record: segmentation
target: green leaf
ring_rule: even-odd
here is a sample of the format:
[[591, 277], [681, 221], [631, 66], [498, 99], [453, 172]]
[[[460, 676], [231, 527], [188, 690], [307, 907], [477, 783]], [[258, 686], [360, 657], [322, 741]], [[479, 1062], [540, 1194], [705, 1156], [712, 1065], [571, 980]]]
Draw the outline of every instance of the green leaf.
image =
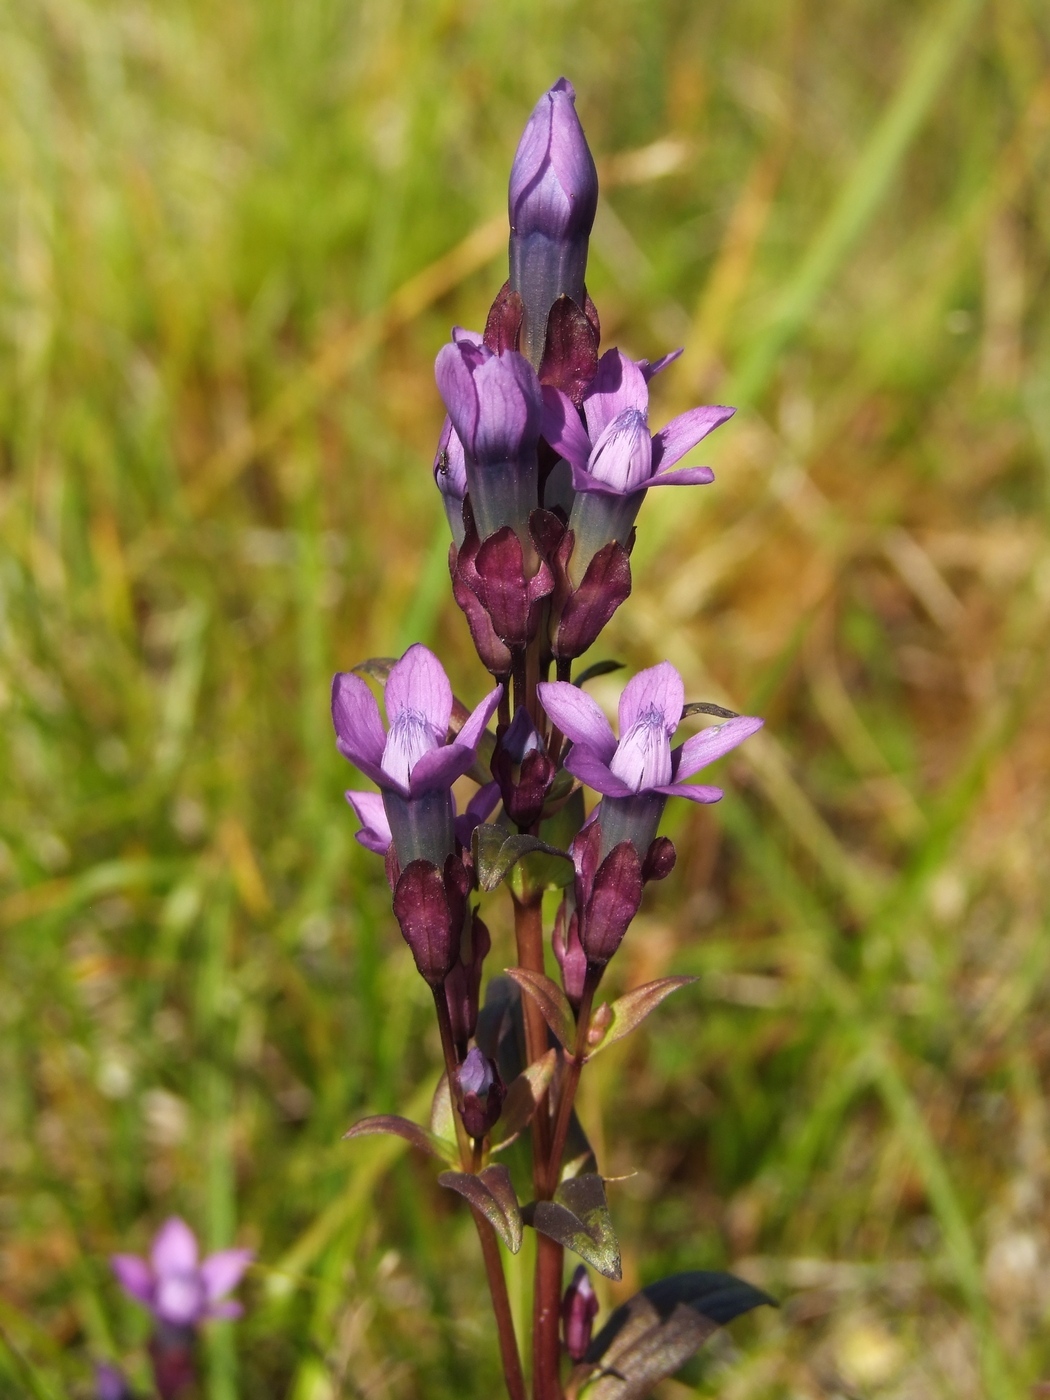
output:
[[671, 1276], [651, 1285], [616, 1309], [589, 1347], [584, 1363], [574, 1369], [567, 1388], [567, 1400], [574, 1400], [582, 1386], [596, 1376], [587, 1393], [588, 1400], [645, 1400], [657, 1383], [677, 1371], [721, 1325], [752, 1309], [774, 1301], [756, 1288], [728, 1274], [696, 1271]]
[[474, 863], [480, 889], [489, 892], [496, 889], [518, 862], [528, 857], [529, 863], [523, 875], [523, 883], [540, 888], [567, 885], [574, 875], [573, 863], [567, 854], [531, 835], [510, 833], [503, 827], [493, 824], [480, 824], [475, 830], [473, 838]]
[[458, 1152], [452, 1097], [449, 1088], [447, 1073], [442, 1073], [433, 1097], [430, 1116], [430, 1133], [439, 1139], [450, 1144], [451, 1148]]
[[563, 1047], [571, 1053], [575, 1045], [576, 1035], [575, 1016], [564, 992], [554, 981], [543, 974], [522, 968], [508, 968], [506, 972], [538, 1006], [546, 1022]]
[[548, 1089], [556, 1067], [558, 1056], [557, 1050], [552, 1048], [515, 1078], [509, 1087], [497, 1127], [499, 1138], [492, 1145], [491, 1151], [497, 1151], [511, 1144], [530, 1122], [538, 1106]]
[[378, 1134], [393, 1134], [399, 1136], [423, 1152], [442, 1161], [455, 1161], [457, 1156], [455, 1145], [398, 1115], [375, 1115], [359, 1121], [344, 1135], [344, 1140]]
[[555, 1192], [553, 1200], [532, 1202], [522, 1212], [526, 1223], [574, 1252], [604, 1276], [616, 1281], [622, 1277], [619, 1246], [611, 1224], [602, 1178], [595, 1174], [585, 1174], [562, 1182]]
[[488, 1220], [512, 1253], [517, 1253], [521, 1246], [523, 1235], [523, 1219], [508, 1169], [501, 1164], [486, 1166], [478, 1175], [456, 1171], [445, 1171], [438, 1177], [439, 1184], [461, 1195]]
[[[593, 1019], [588, 1039], [597, 1031], [600, 1035], [589, 1051], [588, 1059], [628, 1035], [664, 1000], [679, 988], [697, 981], [696, 977], [680, 976], [660, 979], [636, 988], [615, 1000], [608, 1009], [610, 1015], [606, 1029], [601, 1033], [600, 1023], [596, 1029]], [[597, 1020], [602, 1009], [594, 1014]]]
[[376, 681], [380, 684], [385, 686], [391, 671], [399, 658], [389, 657], [372, 657], [352, 667], [353, 673]]

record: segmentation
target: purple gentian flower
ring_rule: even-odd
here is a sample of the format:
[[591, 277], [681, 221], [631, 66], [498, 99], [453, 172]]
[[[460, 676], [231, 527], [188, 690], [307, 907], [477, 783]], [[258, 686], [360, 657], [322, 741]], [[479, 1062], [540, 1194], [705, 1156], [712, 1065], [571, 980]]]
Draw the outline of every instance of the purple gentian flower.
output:
[[200, 1261], [197, 1240], [189, 1226], [178, 1217], [172, 1217], [160, 1229], [153, 1240], [149, 1260], [134, 1255], [118, 1254], [111, 1257], [111, 1266], [118, 1281], [126, 1293], [149, 1310], [159, 1323], [177, 1327], [195, 1327], [206, 1320], [238, 1317], [243, 1309], [236, 1301], [221, 1301], [237, 1285], [254, 1256], [254, 1251], [241, 1249], [222, 1250]]
[[760, 718], [740, 716], [703, 730], [672, 751], [670, 741], [682, 718], [685, 691], [681, 675], [668, 661], [640, 672], [626, 685], [619, 702], [620, 741], [616, 740], [609, 722], [594, 700], [580, 688], [567, 682], [548, 682], [538, 685], [538, 695], [549, 718], [572, 743], [564, 767], [603, 797], [596, 816], [602, 828], [601, 856], [624, 839], [631, 839], [643, 860], [654, 837], [667, 797], [680, 796], [701, 803], [716, 802], [723, 794], [718, 787], [687, 784], [686, 779], [727, 753], [764, 724]]
[[[333, 681], [332, 712], [339, 752], [380, 786], [389, 828], [402, 869], [419, 858], [441, 867], [455, 849], [454, 808], [450, 786], [474, 764], [480, 739], [501, 697], [502, 686], [495, 687], [469, 716], [457, 736], [448, 738], [453, 704], [451, 685], [439, 660], [427, 647], [416, 643], [393, 667], [386, 682], [385, 701], [390, 733], [385, 733], [375, 697], [363, 679], [351, 673], [338, 673]], [[366, 810], [357, 813], [375, 833]]]
[[540, 98], [526, 126], [515, 155], [509, 183], [508, 206], [510, 227], [510, 288], [520, 294], [523, 303], [522, 344], [528, 359], [537, 367], [542, 357], [546, 322], [552, 303], [565, 294], [582, 310], [586, 301], [585, 280], [589, 235], [597, 208], [598, 180], [594, 162], [575, 109], [575, 91], [563, 77]]
[[457, 549], [462, 545], [465, 532], [463, 517], [463, 504], [467, 491], [466, 465], [462, 444], [452, 425], [451, 419], [446, 415], [443, 425], [433, 465], [434, 480], [440, 492], [455, 544]]
[[597, 375], [582, 400], [586, 429], [569, 397], [553, 386], [543, 387], [544, 412], [543, 434], [550, 446], [570, 463], [575, 497], [569, 523], [577, 538], [569, 569], [574, 583], [578, 586], [592, 556], [612, 538], [626, 546], [646, 490], [655, 486], [710, 483], [714, 478], [709, 467], [674, 468], [681, 458], [736, 411], [724, 406], [700, 406], [680, 415], [651, 437], [649, 429], [649, 380], [677, 356], [673, 354], [652, 365], [647, 362], [636, 363], [614, 347], [601, 357]]
[[487, 1058], [476, 1045], [469, 1052], [456, 1073], [456, 1086], [461, 1116], [468, 1133], [474, 1138], [484, 1138], [499, 1119], [506, 1091], [495, 1062]]
[[119, 1368], [109, 1364], [100, 1362], [95, 1364], [95, 1400], [134, 1400], [134, 1394], [127, 1380]]
[[456, 328], [451, 343], [442, 347], [435, 362], [435, 377], [448, 414], [463, 451], [466, 485], [481, 541], [508, 524], [527, 543], [529, 517], [538, 504], [537, 450], [543, 414], [541, 388], [535, 371], [523, 355], [511, 349], [497, 355], [484, 344], [481, 336]]

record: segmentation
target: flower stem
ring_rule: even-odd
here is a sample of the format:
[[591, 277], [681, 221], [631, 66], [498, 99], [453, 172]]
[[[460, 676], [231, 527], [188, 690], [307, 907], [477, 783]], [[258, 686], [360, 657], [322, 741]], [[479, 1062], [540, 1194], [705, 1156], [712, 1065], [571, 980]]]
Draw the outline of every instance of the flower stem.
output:
[[588, 971], [577, 1016], [577, 1031], [574, 1052], [567, 1060], [561, 1084], [556, 1117], [548, 1160], [547, 1195], [552, 1197], [557, 1186], [575, 1098], [587, 1050], [587, 1043], [592, 1003], [599, 979]]
[[[497, 1328], [503, 1372], [510, 1400], [528, 1400], [499, 1247], [493, 1228], [479, 1211], [471, 1206], [471, 1211], [479, 1237]], [[449, 1086], [449, 1092], [453, 1099], [453, 1115], [463, 1171], [476, 1172], [480, 1164], [477, 1144], [471, 1143], [455, 1105], [455, 1077], [458, 1064], [447, 1000], [443, 986], [433, 988], [436, 1011]]]

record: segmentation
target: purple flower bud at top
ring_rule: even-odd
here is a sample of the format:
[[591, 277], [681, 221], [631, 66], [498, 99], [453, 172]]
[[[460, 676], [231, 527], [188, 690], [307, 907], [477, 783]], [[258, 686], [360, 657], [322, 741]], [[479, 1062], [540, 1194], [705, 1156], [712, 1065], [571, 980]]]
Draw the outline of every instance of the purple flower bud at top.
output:
[[483, 1138], [498, 1121], [505, 1096], [505, 1088], [496, 1065], [475, 1046], [468, 1054], [456, 1074], [457, 1088], [461, 1114], [466, 1131], [474, 1138]]
[[584, 1357], [590, 1343], [593, 1322], [599, 1307], [598, 1300], [590, 1280], [586, 1266], [579, 1264], [564, 1295], [561, 1307], [561, 1314], [564, 1344], [567, 1352], [574, 1362], [580, 1362]]
[[530, 361], [538, 368], [542, 356], [547, 316], [554, 301], [563, 293], [583, 309], [589, 235], [597, 208], [598, 182], [594, 162], [575, 109], [575, 91], [563, 77], [538, 101], [520, 140], [511, 171], [508, 202], [510, 226], [510, 287], [521, 295], [525, 309], [521, 343]]
[[556, 772], [555, 766], [547, 753], [545, 744], [532, 722], [526, 709], [522, 707], [516, 713], [511, 725], [498, 737], [491, 768], [498, 783], [507, 815], [521, 828], [531, 827], [539, 818]]
[[529, 517], [538, 505], [538, 447], [543, 411], [542, 393], [535, 370], [523, 356], [511, 350], [495, 355], [478, 336], [456, 329], [452, 342], [441, 349], [434, 364], [436, 381], [453, 428], [463, 449], [466, 485], [481, 541], [508, 524], [527, 542]]
[[451, 419], [446, 415], [435, 456], [433, 467], [434, 480], [441, 494], [453, 538], [457, 548], [462, 545], [465, 531], [463, 520], [463, 502], [467, 492], [466, 466], [462, 444], [452, 425]]

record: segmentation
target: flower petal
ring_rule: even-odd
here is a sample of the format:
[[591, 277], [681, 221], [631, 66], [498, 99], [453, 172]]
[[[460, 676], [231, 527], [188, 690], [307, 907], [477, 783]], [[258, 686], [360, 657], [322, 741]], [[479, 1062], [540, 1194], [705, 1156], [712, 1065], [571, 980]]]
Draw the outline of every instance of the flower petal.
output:
[[669, 797], [682, 797], [697, 803], [713, 803], [719, 801], [723, 795], [723, 790], [717, 787], [677, 782], [662, 786], [653, 790]]
[[211, 1305], [207, 1310], [206, 1318], [212, 1320], [234, 1320], [242, 1317], [244, 1309], [241, 1304], [235, 1301], [229, 1301]]
[[627, 683], [620, 697], [618, 715], [621, 736], [625, 736], [643, 715], [653, 707], [663, 716], [665, 730], [668, 737], [674, 733], [680, 721], [684, 702], [684, 685], [680, 674], [670, 662], [666, 661], [639, 672]]
[[435, 748], [424, 754], [412, 767], [409, 789], [412, 796], [417, 796], [427, 791], [448, 788], [461, 776], [466, 773], [473, 763], [473, 751], [464, 745], [454, 743], [443, 747]]
[[547, 715], [564, 735], [573, 743], [589, 750], [603, 763], [608, 763], [616, 749], [616, 740], [608, 720], [596, 702], [579, 687], [565, 681], [539, 682], [537, 693]]
[[200, 1274], [209, 1303], [214, 1303], [232, 1290], [240, 1281], [244, 1273], [255, 1257], [254, 1251], [246, 1249], [230, 1249], [217, 1252], [205, 1258], [200, 1267]]
[[652, 459], [652, 444], [645, 411], [629, 407], [616, 416], [605, 428], [594, 443], [586, 469], [593, 479], [603, 481], [623, 495], [645, 489], [651, 475]]
[[383, 800], [381, 794], [370, 792], [348, 791], [344, 794], [361, 824], [361, 829], [356, 834], [356, 838], [363, 847], [384, 856], [392, 841], [392, 836], [386, 814]]
[[655, 362], [645, 359], [635, 362], [648, 383], [684, 353], [684, 347], [669, 352]]
[[701, 466], [662, 471], [652, 476], [646, 485], [652, 487], [672, 485], [699, 485], [712, 483], [715, 478], [714, 473], [709, 467]]
[[199, 1255], [196, 1237], [185, 1221], [178, 1217], [171, 1217], [162, 1226], [154, 1238], [151, 1249], [151, 1262], [154, 1273], [158, 1279], [167, 1274], [189, 1274], [196, 1269]]
[[586, 747], [574, 746], [570, 751], [564, 761], [564, 767], [582, 782], [595, 791], [607, 797], [628, 797], [634, 795], [634, 791], [618, 777], [595, 755], [594, 751]]
[[647, 383], [644, 375], [637, 365], [616, 348], [612, 348], [601, 357], [596, 375], [583, 401], [589, 437], [595, 443], [608, 424], [622, 412], [632, 408], [647, 414], [649, 400]]
[[468, 748], [473, 755], [476, 751], [484, 730], [496, 709], [503, 693], [503, 685], [496, 685], [474, 709], [468, 717], [455, 739], [454, 743]]
[[652, 462], [654, 474], [662, 468], [669, 468], [711, 432], [735, 414], [735, 408], [720, 406], [701, 406], [688, 411], [675, 418], [653, 437]]
[[333, 720], [340, 752], [360, 767], [359, 758], [375, 769], [381, 763], [386, 737], [375, 698], [368, 686], [361, 678], [351, 673], [339, 673], [333, 679], [331, 704]]
[[470, 455], [474, 454], [479, 412], [478, 394], [473, 372], [491, 352], [478, 342], [474, 342], [463, 332], [453, 342], [442, 347], [437, 356], [435, 364], [435, 379], [448, 414], [466, 452]]
[[411, 645], [391, 670], [386, 685], [384, 697], [388, 720], [392, 724], [397, 716], [408, 709], [425, 717], [429, 727], [440, 736], [439, 742], [444, 742], [452, 711], [453, 701], [451, 685], [439, 659], [432, 651], [421, 643]]
[[758, 717], [740, 716], [720, 724], [706, 728], [690, 738], [675, 752], [675, 782], [680, 782], [732, 750], [763, 726], [764, 721]]
[[541, 434], [554, 451], [567, 460], [575, 467], [585, 470], [591, 451], [591, 443], [577, 410], [568, 395], [553, 386], [543, 386], [542, 391], [544, 409]]
[[147, 1261], [139, 1256], [127, 1254], [117, 1254], [110, 1257], [110, 1265], [119, 1284], [128, 1295], [140, 1303], [148, 1307], [152, 1300], [154, 1284], [153, 1273]]

